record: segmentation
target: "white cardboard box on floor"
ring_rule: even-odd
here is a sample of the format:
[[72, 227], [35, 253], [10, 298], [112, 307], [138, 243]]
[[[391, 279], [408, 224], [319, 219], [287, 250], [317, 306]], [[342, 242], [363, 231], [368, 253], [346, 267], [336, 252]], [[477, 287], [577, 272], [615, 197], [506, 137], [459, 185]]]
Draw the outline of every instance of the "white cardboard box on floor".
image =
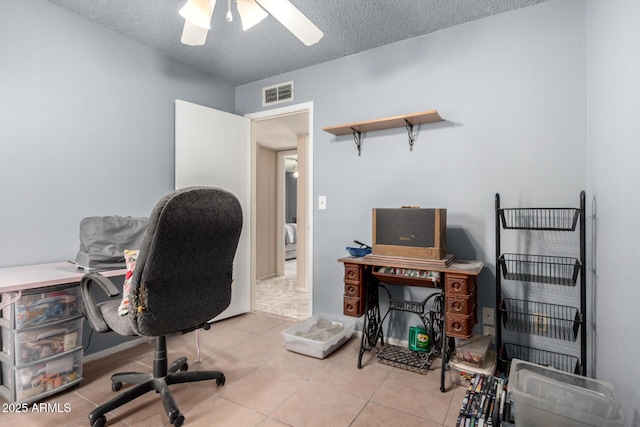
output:
[[[283, 334], [287, 350], [318, 358], [323, 359], [345, 343], [351, 338], [355, 327], [355, 320], [343, 317], [324, 314], [318, 314], [302, 321], [284, 331]], [[321, 321], [327, 321], [335, 325], [339, 324], [342, 328], [340, 332], [323, 341], [319, 341], [301, 336], [295, 334], [298, 333], [307, 334], [313, 326], [318, 324]]]

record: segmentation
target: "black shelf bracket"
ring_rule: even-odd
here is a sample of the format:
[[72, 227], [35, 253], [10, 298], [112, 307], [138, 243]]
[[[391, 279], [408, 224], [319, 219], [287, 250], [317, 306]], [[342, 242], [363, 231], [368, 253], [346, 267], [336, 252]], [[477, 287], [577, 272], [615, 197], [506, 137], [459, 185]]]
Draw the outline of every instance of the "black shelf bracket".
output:
[[352, 127], [349, 129], [351, 129], [353, 134], [354, 142], [356, 144], [358, 152], [358, 156], [361, 156], [362, 133], [362, 132], [359, 131]]
[[413, 131], [413, 124], [406, 119], [404, 119], [405, 123], [405, 126], [408, 133], [410, 151], [413, 151], [413, 148], [415, 140], [415, 135]]

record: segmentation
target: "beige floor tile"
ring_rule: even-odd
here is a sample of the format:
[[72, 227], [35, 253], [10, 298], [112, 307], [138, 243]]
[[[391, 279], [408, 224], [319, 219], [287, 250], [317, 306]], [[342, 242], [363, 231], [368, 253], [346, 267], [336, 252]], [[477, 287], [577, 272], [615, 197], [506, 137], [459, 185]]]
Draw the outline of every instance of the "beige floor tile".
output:
[[101, 367], [98, 372], [92, 372], [91, 366], [87, 366], [83, 367], [83, 375], [87, 374], [85, 378], [81, 383], [77, 391], [83, 397], [96, 405], [103, 404], [112, 398], [117, 395], [111, 388], [111, 375], [121, 372], [150, 372], [149, 367], [140, 363], [126, 359], [116, 359], [110, 366], [106, 364]]
[[458, 417], [460, 412], [461, 404], [464, 398], [466, 390], [466, 387], [458, 386], [454, 391], [453, 397], [443, 426], [448, 427], [455, 427], [457, 422]]
[[272, 359], [264, 365], [267, 367], [274, 368], [278, 370], [301, 378], [306, 380], [310, 380], [320, 373], [330, 365], [332, 358], [320, 359], [305, 355], [289, 351], [287, 351], [282, 354]]
[[[260, 365], [246, 361], [223, 351], [215, 354], [203, 360], [199, 363], [193, 363], [189, 362], [189, 371], [206, 370], [214, 370], [222, 372], [225, 376], [226, 384], [232, 384], [259, 368]], [[191, 383], [195, 387], [202, 388], [212, 393], [217, 393], [221, 387], [216, 387], [214, 382], [210, 384], [208, 381]]]
[[258, 314], [254, 312], [239, 316], [225, 320], [232, 328], [252, 334], [259, 334], [269, 330], [283, 323], [284, 319], [273, 316], [269, 316]]
[[267, 418], [259, 424], [259, 427], [288, 427], [288, 424], [283, 423], [272, 418]]
[[351, 425], [353, 427], [402, 427], [406, 426], [419, 427], [436, 427], [441, 426], [441, 424], [426, 420], [404, 412], [371, 402], [370, 401]]
[[422, 379], [420, 374], [406, 375], [407, 371], [395, 369], [388, 377], [372, 397], [370, 401], [386, 406], [441, 424], [444, 423], [454, 392], [440, 393], [439, 384]]
[[267, 337], [284, 341], [283, 332], [284, 331], [298, 323], [299, 321], [298, 319], [294, 319], [288, 318], [288, 319], [268, 330], [261, 333], [261, 335]]
[[[218, 386], [212, 381], [173, 385], [171, 389], [188, 426], [254, 426], [269, 427], [298, 426], [346, 426], [405, 425], [454, 427], [466, 387], [454, 387], [448, 378], [446, 394], [439, 391], [440, 373], [438, 368], [423, 375], [379, 364], [375, 351], [364, 353], [362, 370], [356, 368], [361, 337], [354, 334], [352, 339], [323, 360], [285, 350], [282, 332], [298, 321], [279, 315], [255, 312], [215, 323], [211, 330], [201, 332], [201, 363], [196, 363], [195, 333], [168, 337], [170, 362], [181, 355], [189, 357], [189, 371], [204, 370], [217, 370], [225, 373], [226, 385]], [[84, 380], [78, 389], [65, 391], [44, 400], [48, 403], [70, 404], [70, 412], [0, 414], [0, 424], [13, 425], [17, 423], [22, 427], [57, 426], [88, 426], [88, 413], [98, 404], [102, 404], [116, 395], [111, 389], [110, 377], [113, 373], [125, 371], [151, 372], [154, 344], [144, 343], [105, 358], [86, 363], [83, 367]], [[158, 395], [152, 392], [107, 415], [108, 427], [170, 426]]]
[[295, 427], [323, 427], [327, 426], [338, 427], [350, 425], [367, 403], [365, 399], [335, 390], [327, 386], [311, 382], [307, 387], [303, 388], [273, 412], [271, 417]]
[[326, 369], [314, 378], [312, 381], [329, 386], [337, 390], [368, 399], [373, 395], [387, 377], [393, 368], [380, 364], [371, 364], [358, 369], [350, 358], [340, 357], [332, 358]]
[[240, 359], [261, 365], [265, 364], [272, 359], [283, 354], [286, 351], [283, 339], [276, 339], [258, 335], [251, 339], [224, 351], [225, 352]]
[[[40, 402], [26, 405], [26, 412], [4, 411], [0, 414], [0, 423], [4, 426], [37, 427], [48, 427], [54, 425], [74, 427], [88, 427], [88, 413], [95, 408], [95, 406], [70, 390], [52, 396]], [[8, 410], [12, 406], [6, 406]]]
[[[151, 390], [146, 394], [123, 406], [114, 410], [111, 414], [107, 416], [108, 420], [112, 419], [124, 421], [128, 424], [135, 424], [150, 419], [155, 418], [159, 420], [164, 424], [168, 423], [169, 419], [165, 412], [160, 395]], [[185, 413], [200, 403], [211, 397], [211, 394], [188, 384], [177, 384], [169, 387], [172, 393], [175, 401], [181, 413]]]
[[301, 388], [307, 384], [305, 380], [272, 368], [267, 367], [263, 367], [249, 374], [237, 382], [228, 384], [219, 392], [219, 396], [243, 406], [254, 410], [263, 414], [268, 415], [276, 408], [288, 399]]
[[185, 413], [185, 426], [192, 427], [251, 427], [259, 425], [266, 417], [262, 414], [217, 396], [213, 396], [200, 404], [196, 407]]

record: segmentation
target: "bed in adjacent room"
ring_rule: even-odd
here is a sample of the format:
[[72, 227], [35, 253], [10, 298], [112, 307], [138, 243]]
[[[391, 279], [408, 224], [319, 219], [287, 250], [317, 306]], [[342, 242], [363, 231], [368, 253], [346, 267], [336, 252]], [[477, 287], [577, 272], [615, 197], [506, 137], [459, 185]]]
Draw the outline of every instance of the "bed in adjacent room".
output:
[[297, 231], [297, 223], [285, 223], [285, 260], [290, 260], [296, 258], [296, 253]]

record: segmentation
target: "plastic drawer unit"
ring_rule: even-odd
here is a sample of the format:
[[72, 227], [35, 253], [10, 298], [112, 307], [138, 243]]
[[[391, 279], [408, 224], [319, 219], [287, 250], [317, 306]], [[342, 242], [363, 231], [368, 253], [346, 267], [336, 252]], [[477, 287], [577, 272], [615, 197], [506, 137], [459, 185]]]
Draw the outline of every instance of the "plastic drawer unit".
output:
[[76, 349], [82, 345], [82, 317], [78, 316], [74, 319], [67, 321], [61, 321], [32, 328], [17, 330], [2, 327], [2, 356], [13, 365], [23, 365]]
[[79, 383], [82, 378], [82, 364], [83, 348], [21, 366], [13, 366], [2, 362], [2, 384], [0, 388], [0, 394], [10, 401], [31, 403]]
[[24, 291], [22, 296], [14, 303], [3, 308], [1, 314], [0, 326], [12, 329], [18, 329], [29, 328], [46, 324], [62, 320], [67, 320], [74, 317], [81, 316], [82, 312], [82, 301], [80, 293], [80, 287], [76, 284], [71, 285], [64, 285], [47, 288], [44, 290], [32, 289], [34, 290]]
[[8, 305], [2, 309], [0, 320], [0, 395], [12, 402], [31, 403], [77, 384], [81, 381], [83, 352], [82, 343], [82, 300], [78, 283], [70, 284], [25, 291], [15, 303]]

